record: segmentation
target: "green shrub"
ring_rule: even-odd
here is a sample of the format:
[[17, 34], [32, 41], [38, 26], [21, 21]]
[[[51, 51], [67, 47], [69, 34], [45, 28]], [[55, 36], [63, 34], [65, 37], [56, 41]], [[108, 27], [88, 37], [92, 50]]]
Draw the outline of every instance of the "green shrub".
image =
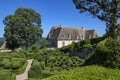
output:
[[11, 76], [10, 78], [10, 75], [6, 73], [7, 74], [0, 74], [0, 80], [10, 80]]
[[119, 80], [120, 70], [116, 69], [108, 69], [103, 67], [97, 66], [85, 66], [87, 67], [76, 68], [68, 71], [64, 71], [58, 74], [54, 75], [51, 76], [47, 78], [43, 78], [42, 80]]
[[28, 62], [24, 62], [26, 63], [18, 69], [15, 69], [11, 71], [13, 72], [18, 75], [18, 74], [22, 74], [25, 70], [27, 66]]
[[26, 58], [25, 54], [21, 51], [16, 51], [18, 52], [12, 52], [11, 56], [15, 58]]
[[49, 70], [53, 72], [58, 72], [64, 70], [60, 67], [53, 67]]
[[1, 61], [0, 66], [3, 66], [9, 62], [10, 61], [5, 60], [3, 61]]
[[93, 45], [99, 44], [98, 43], [106, 38], [107, 37], [100, 37], [96, 38], [90, 39], [90, 43]]
[[34, 59], [36, 54], [34, 53], [27, 53], [27, 58], [30, 59]]
[[30, 70], [29, 69], [28, 76], [31, 78], [41, 78], [42, 76], [42, 70], [40, 66], [41, 65], [33, 65]]
[[11, 67], [11, 62], [9, 62], [4, 65], [4, 69], [10, 69]]
[[12, 62], [16, 62], [16, 61], [20, 63], [22, 65], [24, 65], [26, 61], [26, 59], [22, 58], [14, 58], [13, 57]]
[[15, 70], [20, 68], [21, 66], [22, 65], [18, 62], [12, 64], [12, 69], [16, 69]]
[[[86, 60], [85, 64], [95, 64], [107, 67], [114, 68], [120, 68], [120, 52], [118, 51], [117, 50], [115, 47], [117, 46], [113, 46], [112, 48], [112, 45], [110, 49], [110, 46], [106, 46], [109, 44], [114, 44], [115, 41], [112, 42], [112, 40], [107, 38], [104, 40], [99, 42], [96, 47], [96, 51], [94, 53], [90, 58]], [[112, 50], [114, 47], [116, 49], [116, 51]]]
[[0, 72], [0, 80], [16, 80], [16, 75], [8, 71], [2, 70]]
[[107, 46], [105, 46], [106, 42], [106, 39], [101, 41], [97, 44], [95, 52], [93, 53], [95, 54], [93, 54], [86, 60], [85, 64], [87, 65], [92, 64], [105, 65], [105, 63], [107, 60], [107, 56], [109, 52], [109, 48], [108, 50]]
[[33, 54], [34, 53], [38, 53], [39, 52], [39, 48], [37, 46], [33, 46], [32, 49]]

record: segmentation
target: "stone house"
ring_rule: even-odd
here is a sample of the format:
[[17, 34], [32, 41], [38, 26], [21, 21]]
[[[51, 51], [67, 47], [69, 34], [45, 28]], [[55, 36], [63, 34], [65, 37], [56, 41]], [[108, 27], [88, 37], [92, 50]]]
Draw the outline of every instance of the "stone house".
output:
[[5, 49], [5, 43], [6, 43], [4, 38], [0, 38], [0, 50]]
[[0, 38], [0, 52], [11, 52], [11, 50], [7, 49], [5, 38]]
[[64, 27], [60, 25], [61, 26], [53, 26], [49, 33], [47, 37], [47, 39], [51, 44], [50, 48], [51, 47], [55, 47], [60, 48], [67, 45], [71, 44], [73, 42], [77, 42], [82, 40], [94, 38], [98, 37], [97, 32], [94, 30], [86, 30], [84, 27], [80, 28], [76, 28]]

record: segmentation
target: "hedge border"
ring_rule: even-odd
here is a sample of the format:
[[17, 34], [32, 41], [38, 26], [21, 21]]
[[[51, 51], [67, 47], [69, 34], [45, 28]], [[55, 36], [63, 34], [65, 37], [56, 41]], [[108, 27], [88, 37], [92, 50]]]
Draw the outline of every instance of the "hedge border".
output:
[[15, 70], [12, 70], [12, 72], [13, 72], [17, 75], [22, 74], [25, 70], [28, 64], [28, 62], [26, 61], [23, 67], [19, 69]]

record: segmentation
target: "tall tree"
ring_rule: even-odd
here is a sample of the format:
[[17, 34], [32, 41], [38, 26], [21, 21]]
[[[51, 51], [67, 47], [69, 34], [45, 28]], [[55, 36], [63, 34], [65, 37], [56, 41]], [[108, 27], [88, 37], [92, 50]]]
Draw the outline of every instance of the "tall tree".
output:
[[13, 15], [10, 15], [6, 16], [4, 20], [3, 21], [4, 25], [5, 23], [5, 31], [4, 35], [6, 39], [8, 48], [13, 49], [20, 47], [26, 47], [26, 49], [30, 46], [37, 42], [42, 36], [41, 22], [41, 18], [40, 14], [35, 11], [31, 9], [23, 8], [18, 8]]
[[119, 29], [120, 24], [118, 24], [118, 20], [120, 17], [120, 0], [73, 0], [74, 5], [75, 3], [76, 8], [80, 10], [80, 13], [87, 12], [91, 14], [93, 16], [98, 18], [106, 23], [106, 31], [108, 36], [114, 39], [118, 39], [118, 35], [120, 35], [120, 27]]
[[[93, 16], [96, 17], [101, 20], [105, 22], [106, 24], [106, 31], [108, 39], [103, 47], [107, 47], [108, 48], [108, 52], [107, 57], [105, 53], [103, 56], [100, 56], [99, 54], [95, 54], [97, 55], [100, 57], [106, 56], [106, 59], [108, 59], [101, 64], [105, 64], [104, 63], [108, 66], [115, 67], [119, 67], [120, 69], [120, 22], [119, 24], [120, 16], [120, 0], [73, 0], [74, 5], [75, 3], [76, 8], [80, 10], [80, 13], [87, 12]], [[104, 50], [102, 50], [102, 53], [104, 53]], [[100, 52], [95, 52], [98, 53]]]

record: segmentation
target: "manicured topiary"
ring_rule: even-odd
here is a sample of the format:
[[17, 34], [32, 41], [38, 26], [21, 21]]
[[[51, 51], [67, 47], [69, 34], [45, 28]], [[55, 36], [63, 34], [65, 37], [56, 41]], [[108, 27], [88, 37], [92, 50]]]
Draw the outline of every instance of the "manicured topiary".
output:
[[42, 70], [40, 65], [33, 65], [30, 70], [29, 69], [28, 76], [31, 78], [41, 78], [42, 76]]
[[9, 62], [4, 65], [4, 69], [10, 69], [11, 67], [11, 62]]
[[14, 63], [12, 65], [12, 69], [19, 69], [21, 66], [19, 62]]
[[0, 62], [0, 66], [3, 66], [9, 62], [10, 61], [5, 60]]

